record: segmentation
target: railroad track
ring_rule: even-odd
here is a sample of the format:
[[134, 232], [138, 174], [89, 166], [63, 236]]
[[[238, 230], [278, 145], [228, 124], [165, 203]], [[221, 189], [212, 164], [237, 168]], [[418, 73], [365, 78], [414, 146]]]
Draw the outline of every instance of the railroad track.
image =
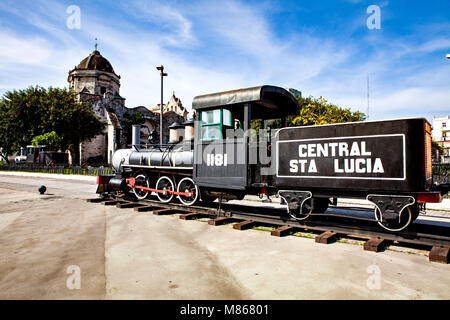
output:
[[[132, 208], [137, 212], [151, 212], [156, 215], [180, 214], [180, 219], [186, 220], [204, 217], [211, 219], [207, 222], [214, 226], [235, 222], [233, 229], [243, 230], [263, 225], [277, 226], [275, 230], [271, 231], [271, 235], [279, 237], [291, 235], [297, 232], [303, 232], [316, 233], [315, 239], [317, 243], [327, 244], [335, 242], [339, 237], [349, 237], [364, 240], [364, 250], [376, 252], [383, 251], [385, 247], [394, 242], [404, 246], [418, 246], [429, 251], [429, 261], [449, 264], [450, 252], [450, 227], [415, 222], [407, 230], [395, 233], [390, 233], [381, 229], [376, 225], [374, 220], [363, 216], [351, 216], [342, 214], [338, 212], [348, 209], [344, 207], [337, 207], [329, 209], [327, 214], [312, 214], [308, 220], [300, 221], [293, 219], [287, 215], [285, 209], [265, 206], [251, 206], [223, 203], [213, 203], [188, 207], [178, 203], [162, 203], [157, 200], [150, 199], [138, 201], [123, 196], [115, 198], [103, 198], [87, 199], [88, 202], [101, 203], [105, 205], [114, 205], [119, 208]], [[355, 208], [347, 208], [351, 210], [355, 210]]]

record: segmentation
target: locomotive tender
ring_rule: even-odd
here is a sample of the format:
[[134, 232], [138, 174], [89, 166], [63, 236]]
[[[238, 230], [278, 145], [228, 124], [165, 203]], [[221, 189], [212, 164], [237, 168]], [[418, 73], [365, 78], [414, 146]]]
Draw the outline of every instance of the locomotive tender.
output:
[[[427, 120], [422, 118], [361, 122], [301, 127], [286, 127], [286, 116], [299, 114], [299, 106], [295, 98], [287, 90], [273, 86], [263, 86], [198, 96], [193, 99], [192, 108], [196, 111], [197, 120], [186, 123], [186, 136], [182, 142], [175, 140], [166, 145], [153, 145], [145, 148], [135, 145], [130, 149], [119, 149], [113, 156], [114, 177], [99, 177], [98, 193], [122, 192], [131, 193], [138, 199], [143, 199], [155, 192], [160, 202], [172, 202], [176, 196], [183, 205], [193, 205], [199, 201], [208, 202], [218, 199], [241, 199], [247, 194], [262, 195], [277, 195], [284, 200], [289, 215], [298, 220], [306, 219], [312, 212], [324, 213], [332, 202], [344, 197], [367, 199], [375, 205], [375, 218], [379, 225], [388, 231], [400, 231], [409, 226], [417, 217], [422, 206], [428, 202], [441, 202], [443, 194], [448, 193], [448, 186], [433, 186], [431, 162], [431, 127]], [[270, 120], [279, 119], [281, 129], [271, 129], [265, 121], [258, 134], [250, 130], [252, 120]]]

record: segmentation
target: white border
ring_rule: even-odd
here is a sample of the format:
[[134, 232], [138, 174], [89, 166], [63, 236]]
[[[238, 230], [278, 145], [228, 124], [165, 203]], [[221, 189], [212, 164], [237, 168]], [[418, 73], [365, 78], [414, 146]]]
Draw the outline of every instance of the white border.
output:
[[[276, 178], [295, 178], [300, 179], [305, 178], [328, 179], [345, 179], [368, 180], [397, 180], [402, 181], [406, 180], [406, 153], [405, 138], [405, 134], [387, 134], [383, 135], [378, 135], [356, 136], [350, 136], [327, 138], [315, 138], [307, 139], [289, 140], [277, 141], [276, 146]], [[333, 176], [281, 176], [277, 173], [279, 173], [279, 143], [294, 142], [320, 140], [324, 141], [328, 140], [347, 139], [367, 138], [388, 137], [398, 136], [403, 137], [403, 169], [404, 169], [402, 178], [391, 178], [369, 177], [355, 177]]]

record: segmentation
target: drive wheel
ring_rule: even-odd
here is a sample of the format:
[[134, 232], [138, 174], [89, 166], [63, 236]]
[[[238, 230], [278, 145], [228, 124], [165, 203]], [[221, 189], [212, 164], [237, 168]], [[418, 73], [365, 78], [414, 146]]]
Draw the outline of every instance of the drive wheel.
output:
[[[135, 176], [135, 186], [139, 186], [148, 188], [150, 187], [150, 183], [148, 178], [144, 173], [140, 173]], [[134, 187], [132, 191], [138, 200], [142, 200], [148, 197], [151, 192], [143, 190], [139, 188]]]
[[158, 180], [156, 184], [156, 189], [164, 191], [165, 192], [157, 192], [157, 196], [160, 201], [164, 203], [166, 203], [170, 202], [173, 198], [173, 193], [169, 193], [168, 191], [175, 191], [173, 180], [166, 176], [161, 176]]
[[196, 203], [199, 199], [199, 189], [198, 187], [191, 178], [186, 177], [181, 180], [178, 184], [177, 192], [189, 192], [193, 196], [178, 195], [178, 198], [182, 204], [189, 206], [190, 206]]

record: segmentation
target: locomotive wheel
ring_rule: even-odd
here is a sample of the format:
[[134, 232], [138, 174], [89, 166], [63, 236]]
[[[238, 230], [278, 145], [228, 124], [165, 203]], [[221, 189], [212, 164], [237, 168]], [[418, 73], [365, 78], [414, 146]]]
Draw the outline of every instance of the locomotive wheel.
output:
[[380, 226], [385, 229], [392, 232], [396, 232], [401, 231], [408, 227], [417, 217], [419, 213], [417, 206], [406, 206], [400, 213], [400, 217], [395, 219], [385, 219], [382, 222], [380, 211], [377, 206], [375, 209], [375, 218]]
[[[156, 184], [156, 189], [165, 191], [167, 190], [174, 191], [175, 189], [173, 181], [169, 177], [165, 176], [161, 176], [158, 180]], [[157, 192], [157, 196], [160, 201], [164, 203], [166, 203], [170, 202], [173, 198], [173, 193], [169, 193], [167, 192], [163, 193]]]
[[[135, 176], [135, 185], [149, 188], [150, 186], [149, 180], [146, 176], [146, 175], [142, 173]], [[147, 198], [150, 193], [149, 191], [145, 191], [141, 189], [137, 188], [133, 188], [133, 190], [132, 190], [134, 194], [138, 200], [142, 200], [146, 198]]]
[[187, 197], [182, 195], [178, 195], [178, 198], [182, 204], [189, 206], [190, 206], [196, 203], [199, 199], [199, 189], [198, 187], [191, 178], [186, 177], [181, 180], [178, 184], [177, 192], [189, 192], [193, 194], [193, 196], [191, 197]]

